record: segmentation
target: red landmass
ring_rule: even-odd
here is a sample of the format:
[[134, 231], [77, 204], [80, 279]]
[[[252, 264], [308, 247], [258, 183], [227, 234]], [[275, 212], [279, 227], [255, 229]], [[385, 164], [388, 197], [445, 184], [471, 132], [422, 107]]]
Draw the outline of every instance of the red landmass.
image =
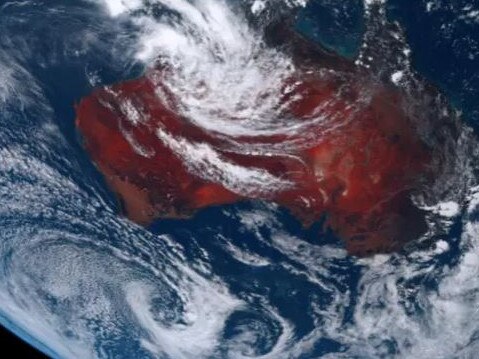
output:
[[[403, 93], [396, 87], [368, 79], [368, 75], [354, 69], [354, 64], [346, 79], [320, 74], [308, 65], [301, 67], [284, 85], [295, 83], [294, 91], [284, 94], [285, 115], [306, 121], [314, 117], [319, 107], [329, 120], [314, 126], [304, 133], [251, 137], [246, 136], [233, 138], [208, 132], [182, 117], [171, 104], [167, 105], [154, 93], [159, 83], [153, 84], [151, 74], [162, 77], [160, 69], [153, 69], [143, 77], [96, 90], [93, 94], [81, 100], [77, 107], [77, 126], [83, 138], [85, 147], [112, 190], [118, 194], [125, 215], [133, 221], [146, 226], [156, 219], [188, 217], [205, 207], [252, 199], [271, 201], [287, 208], [307, 227], [326, 215], [326, 223], [345, 243], [350, 254], [360, 255], [397, 250], [407, 242], [417, 238], [427, 230], [424, 213], [413, 204], [410, 195], [430, 181], [434, 173], [433, 151], [419, 136], [414, 118], [405, 110]], [[158, 128], [172, 138], [196, 144], [207, 144], [223, 161], [245, 168], [260, 169], [291, 184], [285, 188], [245, 193], [229, 188], [221, 181], [208, 180], [197, 171], [193, 171], [173, 147], [160, 138]], [[239, 144], [247, 147], [259, 143], [271, 146], [309, 137], [301, 146], [289, 147], [287, 154], [252, 154], [235, 150]], [[141, 110], [141, 119], [133, 122], [123, 107], [126, 102]], [[360, 101], [366, 91], [368, 100], [363, 105], [351, 106]], [[347, 90], [338, 92], [340, 86]], [[294, 95], [297, 100], [289, 101]]]

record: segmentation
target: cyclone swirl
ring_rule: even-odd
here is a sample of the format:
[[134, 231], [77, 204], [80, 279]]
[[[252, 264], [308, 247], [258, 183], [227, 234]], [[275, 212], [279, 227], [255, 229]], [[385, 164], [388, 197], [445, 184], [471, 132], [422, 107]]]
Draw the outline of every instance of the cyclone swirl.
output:
[[[478, 347], [479, 259], [478, 190], [475, 171], [478, 149], [475, 135], [450, 99], [413, 69], [410, 47], [400, 26], [386, 18], [387, 1], [358, 1], [366, 27], [358, 53], [351, 59], [314, 46], [312, 40], [277, 27], [304, 12], [313, 1], [139, 0], [79, 0], [72, 3], [24, 1], [0, 3], [0, 246], [0, 323], [53, 358], [373, 358], [474, 357]], [[422, 222], [407, 222], [411, 237], [386, 251], [383, 244], [361, 259], [345, 244], [352, 233], [340, 231], [348, 227], [341, 220], [356, 210], [348, 201], [326, 206], [326, 197], [341, 188], [340, 198], [363, 198], [365, 206], [378, 198], [359, 189], [376, 188], [378, 177], [368, 171], [325, 183], [317, 179], [342, 172], [350, 161], [328, 162], [328, 154], [345, 147], [356, 162], [358, 143], [376, 139], [371, 148], [387, 149], [376, 158], [378, 167], [392, 172], [399, 160], [404, 171], [393, 172], [395, 180], [381, 186], [381, 197], [397, 186], [408, 193], [407, 212]], [[446, 7], [456, 21], [443, 28], [450, 37], [455, 25], [475, 26], [474, 6]], [[152, 217], [131, 218], [127, 204], [162, 204]], [[441, 0], [418, 2], [430, 17], [445, 4]], [[171, 176], [154, 177], [161, 160], [174, 164]], [[401, 214], [395, 202], [377, 212]], [[140, 201], [146, 194], [159, 193], [162, 200]], [[328, 230], [322, 214], [337, 215]], [[194, 188], [195, 192], [170, 190], [175, 186]], [[313, 199], [318, 211], [310, 218], [309, 213]], [[315, 174], [310, 159], [321, 160]], [[315, 194], [306, 191], [314, 176]], [[402, 140], [392, 137], [383, 135], [400, 132]], [[357, 191], [348, 177], [362, 184]], [[94, 136], [101, 138], [92, 150]], [[127, 202], [131, 192], [137, 202]]]

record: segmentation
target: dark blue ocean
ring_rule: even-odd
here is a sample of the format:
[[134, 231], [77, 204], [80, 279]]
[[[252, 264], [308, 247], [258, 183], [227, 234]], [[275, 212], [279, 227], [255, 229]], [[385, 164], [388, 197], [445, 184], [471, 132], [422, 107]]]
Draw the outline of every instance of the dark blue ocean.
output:
[[[472, 168], [469, 193], [457, 212], [439, 219], [446, 230], [394, 254], [362, 259], [348, 256], [340, 240], [318, 223], [306, 230], [288, 211], [271, 204], [255, 202], [205, 209], [189, 220], [160, 220], [145, 230], [120, 217], [117, 201], [82, 147], [75, 125], [75, 104], [95, 88], [140, 76], [147, 65], [135, 56], [145, 31], [145, 21], [136, 21], [144, 10], [136, 0], [131, 8], [109, 7], [101, 1], [0, 1], [0, 324], [53, 358], [371, 358], [475, 358], [479, 349], [479, 230], [478, 220], [479, 191], [474, 184]], [[388, 0], [382, 5], [389, 21], [398, 23], [403, 30], [413, 70], [443, 92], [456, 109], [462, 112], [462, 122], [476, 133], [479, 128], [479, 2], [462, 0]], [[299, 12], [296, 28], [306, 37], [353, 60], [360, 51], [368, 26], [367, 3], [360, 0], [311, 0]], [[266, 6], [287, 8], [289, 1], [265, 2]], [[163, 4], [155, 11], [168, 11], [168, 1], [157, 1]]]

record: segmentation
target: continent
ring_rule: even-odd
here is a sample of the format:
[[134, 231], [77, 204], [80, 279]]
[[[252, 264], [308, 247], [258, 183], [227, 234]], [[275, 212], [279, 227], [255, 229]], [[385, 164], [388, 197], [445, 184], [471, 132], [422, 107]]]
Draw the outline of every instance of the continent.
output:
[[[413, 203], [413, 196], [428, 187], [441, 169], [443, 156], [437, 128], [425, 126], [428, 110], [411, 104], [415, 99], [392, 83], [378, 79], [365, 69], [344, 58], [328, 53], [300, 38], [295, 38], [287, 49], [294, 63], [293, 70], [278, 81], [278, 100], [268, 114], [273, 117], [269, 127], [256, 132], [215, 130], [214, 124], [207, 128], [197, 122], [183, 100], [168, 84], [175, 69], [160, 62], [148, 70], [143, 77], [97, 89], [77, 105], [77, 125], [86, 149], [111, 188], [118, 196], [124, 214], [134, 222], [145, 226], [161, 218], [188, 218], [203, 208], [254, 199], [274, 202], [290, 210], [306, 227], [322, 219], [344, 242], [349, 253], [360, 256], [374, 253], [396, 251], [409, 241], [416, 239], [427, 231], [425, 213]], [[200, 83], [191, 83], [197, 93], [211, 91]], [[233, 117], [223, 119], [233, 127], [240, 121]], [[264, 98], [259, 96], [254, 100], [261, 105]], [[202, 96], [197, 100], [201, 107]]]

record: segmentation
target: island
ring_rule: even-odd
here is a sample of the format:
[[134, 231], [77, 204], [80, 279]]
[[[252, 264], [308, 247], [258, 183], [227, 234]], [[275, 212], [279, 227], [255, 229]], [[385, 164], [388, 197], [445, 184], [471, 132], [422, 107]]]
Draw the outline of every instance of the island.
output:
[[[294, 32], [275, 31], [268, 43], [289, 54], [293, 60], [296, 69], [279, 84], [279, 106], [274, 111], [280, 124], [282, 120], [287, 125], [257, 134], [223, 132], [201, 126], [186, 115], [180, 101], [162, 82], [173, 69], [160, 62], [149, 68], [142, 77], [99, 88], [76, 105], [76, 124], [85, 148], [113, 192], [117, 194], [124, 215], [134, 222], [146, 226], [157, 220], [169, 218], [188, 218], [204, 208], [250, 200], [271, 201], [287, 209], [306, 227], [324, 218], [327, 227], [343, 240], [349, 254], [361, 256], [396, 251], [428, 230], [425, 212], [414, 203], [414, 196], [427, 188], [442, 169], [445, 146], [443, 137], [453, 136], [456, 131], [452, 123], [425, 125], [429, 111], [410, 104], [414, 99], [399, 86], [373, 75], [371, 71], [309, 42]], [[427, 92], [424, 97], [433, 99], [435, 95]], [[282, 37], [289, 40], [278, 42]]]

